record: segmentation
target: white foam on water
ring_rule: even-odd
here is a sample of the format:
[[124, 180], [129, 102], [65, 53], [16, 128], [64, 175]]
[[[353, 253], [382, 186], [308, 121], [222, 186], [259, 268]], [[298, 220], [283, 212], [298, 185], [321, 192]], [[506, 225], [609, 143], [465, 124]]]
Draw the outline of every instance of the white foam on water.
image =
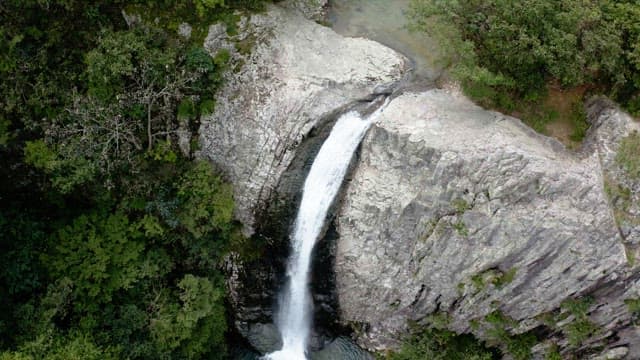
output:
[[383, 110], [385, 104], [365, 119], [356, 111], [348, 112], [340, 117], [322, 146], [312, 165], [311, 169], [305, 181], [302, 198], [291, 239], [292, 251], [288, 261], [287, 274], [288, 281], [281, 298], [277, 324], [283, 340], [282, 350], [266, 355], [267, 360], [301, 360], [306, 359], [307, 344], [310, 332], [313, 309], [310, 292], [308, 287], [311, 258], [313, 249], [323, 227], [329, 209], [340, 188], [354, 153], [366, 132], [375, 119]]

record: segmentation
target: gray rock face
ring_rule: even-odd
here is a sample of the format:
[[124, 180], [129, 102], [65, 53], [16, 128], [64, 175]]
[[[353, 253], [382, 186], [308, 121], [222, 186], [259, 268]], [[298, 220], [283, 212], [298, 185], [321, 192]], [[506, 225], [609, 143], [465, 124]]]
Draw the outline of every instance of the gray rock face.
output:
[[[552, 343], [558, 345], [563, 355], [576, 354], [585, 359], [640, 358], [640, 333], [635, 325], [640, 314], [631, 314], [628, 300], [640, 299], [640, 272], [634, 260], [640, 253], [640, 182], [628, 177], [616, 158], [622, 139], [640, 128], [631, 118], [602, 100], [591, 102], [589, 110], [592, 127], [580, 154], [568, 152], [560, 143], [535, 133], [515, 119], [481, 109], [464, 98], [438, 89], [420, 93], [406, 93], [394, 99], [363, 142], [360, 156], [337, 212], [335, 274], [342, 322], [357, 328], [357, 343], [371, 350], [394, 348], [412, 320], [422, 324], [434, 323], [434, 314], [447, 313], [447, 328], [491, 340], [485, 316], [498, 311], [511, 320], [506, 326], [511, 334], [531, 333], [544, 334], [533, 350], [541, 358]], [[230, 36], [222, 25], [212, 25], [205, 46], [213, 56], [224, 48], [231, 56], [231, 68], [213, 114], [202, 119], [199, 156], [215, 163], [234, 184], [238, 219], [244, 223], [247, 236], [255, 231], [257, 212], [273, 199], [279, 187], [298, 183], [291, 169], [302, 169], [322, 136], [311, 139], [313, 132], [325, 132], [332, 118], [354, 103], [389, 90], [404, 76], [405, 58], [373, 41], [344, 38], [304, 17], [315, 16], [298, 5], [310, 4], [317, 11], [323, 0], [285, 3], [296, 10], [271, 7], [267, 13], [240, 21], [238, 34]], [[278, 346], [272, 325], [268, 325], [277, 275], [271, 258], [244, 265], [236, 256], [228, 260], [230, 300], [236, 311], [236, 327], [262, 352]], [[569, 343], [569, 327], [578, 317], [560, 305], [568, 299], [592, 297], [586, 318], [597, 329], [577, 343]]]
[[283, 2], [286, 7], [295, 9], [299, 11], [306, 17], [313, 20], [322, 20], [325, 14], [326, 6], [327, 8], [329, 0], [290, 0]]
[[310, 360], [316, 360], [374, 360], [375, 358], [358, 347], [349, 339], [342, 337], [338, 337], [328, 344], [320, 351], [311, 353]]
[[595, 99], [588, 104], [592, 126], [591, 136], [587, 140], [585, 151], [597, 152], [604, 171], [605, 188], [611, 199], [611, 205], [629, 258], [635, 258], [640, 256], [640, 200], [640, 180], [631, 178], [627, 175], [624, 169], [616, 159], [621, 141], [631, 133], [640, 130], [640, 125], [632, 120], [625, 114], [617, 110], [614, 104], [605, 99]]
[[275, 325], [271, 324], [258, 324], [252, 325], [246, 336], [250, 344], [260, 353], [264, 354], [276, 351], [282, 348], [282, 343], [279, 332]]
[[377, 86], [396, 82], [402, 77], [405, 67], [405, 58], [380, 44], [365, 39], [343, 38], [331, 30], [305, 18], [297, 12], [272, 7], [267, 13], [241, 21], [239, 35], [230, 38], [220, 26], [212, 26], [204, 47], [213, 54], [223, 48], [231, 52], [235, 68], [229, 75], [217, 101], [215, 112], [201, 120], [200, 138], [201, 150], [199, 156], [211, 160], [227, 175], [234, 185], [238, 219], [245, 223], [245, 234], [250, 235], [254, 230], [256, 208], [270, 199], [279, 180], [295, 157], [297, 147], [313, 129], [345, 107], [375, 94]]
[[[342, 322], [359, 325], [358, 343], [369, 349], [394, 348], [410, 320], [429, 324], [431, 315], [442, 312], [448, 313], [448, 328], [460, 332], [472, 332], [487, 340], [485, 316], [497, 310], [515, 322], [507, 328], [514, 334], [544, 328], [549, 335], [546, 343], [556, 342], [563, 352], [580, 351], [586, 353], [599, 346], [612, 347], [640, 343], [640, 333], [632, 326], [633, 316], [623, 301], [640, 296], [639, 272], [628, 264], [622, 237], [604, 189], [605, 177], [621, 137], [637, 126], [626, 114], [610, 109], [600, 111], [584, 152], [579, 155], [569, 153], [556, 141], [536, 134], [516, 119], [481, 109], [464, 98], [438, 89], [421, 93], [406, 93], [392, 100], [363, 142], [360, 161], [346, 190], [337, 220], [339, 237], [335, 265]], [[599, 331], [579, 344], [568, 344], [564, 324], [543, 324], [541, 314], [559, 315], [562, 301], [586, 295], [594, 298], [587, 316]], [[572, 322], [571, 316], [556, 316]]]
[[595, 360], [615, 360], [624, 359], [629, 353], [629, 352], [628, 348], [624, 347], [619, 347], [607, 351], [602, 354], [597, 356], [592, 359]]

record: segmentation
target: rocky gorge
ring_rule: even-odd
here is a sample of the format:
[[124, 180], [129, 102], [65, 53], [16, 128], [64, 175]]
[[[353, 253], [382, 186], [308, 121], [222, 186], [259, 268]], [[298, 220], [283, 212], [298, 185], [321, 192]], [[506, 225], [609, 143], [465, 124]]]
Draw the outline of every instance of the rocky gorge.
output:
[[[533, 357], [542, 358], [553, 345], [562, 355], [598, 359], [640, 359], [640, 271], [635, 261], [640, 243], [637, 223], [640, 182], [627, 174], [617, 157], [622, 140], [640, 128], [634, 120], [606, 99], [594, 99], [586, 105], [591, 128], [579, 152], [566, 149], [560, 142], [534, 132], [517, 119], [478, 107], [454, 89], [403, 86], [410, 73], [410, 61], [398, 52], [368, 39], [344, 37], [307, 18], [319, 15], [322, 2], [273, 5], [267, 12], [241, 20], [237, 35], [230, 35], [220, 26], [212, 25], [204, 46], [213, 56], [222, 49], [229, 51], [235, 68], [229, 72], [214, 113], [201, 119], [199, 156], [213, 162], [234, 185], [237, 219], [244, 223], [244, 234], [265, 245], [263, 255], [246, 261], [232, 255], [227, 261], [228, 285], [236, 329], [263, 353], [277, 348], [278, 338], [273, 333], [272, 314], [288, 248], [288, 233], [300, 195], [301, 185], [310, 163], [337, 116], [352, 108], [363, 110], [378, 97], [390, 96], [390, 103], [365, 137], [317, 250], [313, 286], [317, 325], [350, 334], [358, 345], [370, 351], [396, 349], [411, 324], [442, 327], [460, 333], [468, 333], [501, 348], [530, 334]], [[319, 351], [329, 341], [319, 328], [313, 348]], [[589, 332], [577, 334], [578, 325], [588, 326]]]

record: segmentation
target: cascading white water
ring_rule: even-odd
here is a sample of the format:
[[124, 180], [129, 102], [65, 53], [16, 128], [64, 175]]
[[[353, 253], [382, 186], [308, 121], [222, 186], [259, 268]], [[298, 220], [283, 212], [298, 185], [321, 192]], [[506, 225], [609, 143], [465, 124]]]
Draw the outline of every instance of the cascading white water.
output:
[[308, 287], [309, 270], [312, 252], [316, 241], [322, 229], [329, 208], [338, 192], [354, 152], [371, 124], [384, 107], [384, 105], [364, 120], [359, 113], [354, 111], [342, 115], [335, 124], [329, 136], [323, 144], [313, 163], [304, 185], [303, 194], [292, 237], [292, 252], [289, 258], [287, 272], [288, 282], [282, 295], [277, 324], [283, 340], [283, 348], [279, 351], [267, 355], [267, 359], [278, 360], [298, 360], [307, 359], [305, 354], [311, 326], [312, 303]]

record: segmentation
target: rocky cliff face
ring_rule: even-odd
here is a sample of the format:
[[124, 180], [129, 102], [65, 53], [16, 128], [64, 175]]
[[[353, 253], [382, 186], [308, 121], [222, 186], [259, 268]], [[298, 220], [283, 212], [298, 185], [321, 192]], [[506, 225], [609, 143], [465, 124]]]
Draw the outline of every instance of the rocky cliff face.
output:
[[[516, 119], [479, 108], [461, 96], [441, 90], [403, 93], [390, 103], [379, 123], [368, 133], [330, 232], [336, 243], [319, 249], [326, 258], [336, 255], [334, 261], [319, 260], [320, 265], [334, 264], [341, 322], [354, 328], [358, 343], [369, 349], [395, 348], [411, 323], [443, 326], [458, 332], [471, 332], [495, 345], [506, 347], [525, 339], [538, 358], [556, 345], [563, 355], [581, 358], [640, 358], [640, 271], [636, 262], [640, 247], [640, 181], [630, 176], [617, 155], [625, 138], [640, 127], [608, 101], [597, 100], [588, 104], [592, 128], [580, 153], [569, 152], [558, 142], [535, 133]], [[216, 164], [234, 184], [238, 217], [245, 225], [245, 233], [269, 237], [270, 230], [258, 223], [261, 212], [274, 211], [266, 226], [279, 217], [283, 219], [259, 259], [247, 264], [233, 256], [228, 263], [230, 293], [237, 327], [259, 350], [268, 351], [278, 347], [278, 339], [269, 320], [286, 251], [286, 226], [295, 214], [295, 199], [306, 169], [336, 116], [355, 103], [386, 92], [405, 75], [405, 58], [369, 40], [344, 38], [298, 14], [292, 7], [314, 17], [324, 0], [289, 3], [288, 9], [273, 7], [267, 13], [240, 21], [238, 35], [228, 35], [223, 26], [212, 26], [205, 45], [213, 55], [225, 48], [231, 55], [233, 71], [229, 73], [213, 114], [201, 120], [200, 155]]]
[[[394, 347], [410, 321], [426, 324], [438, 323], [458, 332], [471, 332], [491, 342], [504, 345], [506, 339], [495, 339], [496, 327], [507, 331], [507, 336], [527, 333], [539, 339], [534, 351], [540, 356], [555, 343], [563, 353], [587, 356], [605, 348], [620, 356], [640, 357], [640, 334], [634, 324], [638, 316], [629, 305], [640, 296], [639, 273], [627, 257], [625, 245], [633, 242], [634, 228], [628, 224], [621, 232], [605, 189], [611, 178], [625, 178], [614, 157], [621, 139], [638, 126], [626, 115], [599, 101], [591, 105], [593, 128], [582, 154], [569, 153], [559, 143], [533, 132], [516, 119], [481, 109], [462, 97], [438, 89], [421, 93], [406, 93], [393, 100], [363, 142], [361, 158], [346, 192], [337, 220], [339, 236], [336, 258], [337, 287], [342, 320], [359, 328], [358, 343], [373, 350]], [[635, 195], [638, 188], [624, 182]]]
[[[223, 49], [231, 55], [231, 67], [217, 100], [214, 113], [201, 119], [199, 156], [213, 162], [234, 184], [237, 218], [243, 222], [246, 236], [253, 234], [252, 242], [262, 244], [261, 254], [252, 260], [241, 259], [237, 254], [230, 256], [227, 263], [228, 285], [236, 328], [261, 352], [279, 349], [277, 332], [270, 322], [288, 251], [288, 226], [295, 218], [296, 198], [301, 190], [305, 172], [330, 128], [335, 117], [354, 104], [374, 98], [377, 94], [386, 92], [405, 75], [405, 57], [370, 40], [345, 38], [305, 17], [317, 16], [325, 0], [284, 1], [285, 7], [270, 7], [266, 13], [242, 19], [239, 23], [236, 35], [229, 35], [223, 25], [211, 26], [205, 45], [213, 57]], [[331, 253], [327, 250], [320, 264], [330, 263]], [[327, 288], [328, 278], [319, 286]]]
[[201, 157], [208, 158], [220, 168], [234, 184], [238, 220], [242, 220], [247, 235], [254, 232], [256, 211], [274, 197], [274, 192], [281, 178], [294, 159], [299, 146], [313, 129], [317, 128], [348, 106], [383, 91], [402, 77], [405, 67], [405, 58], [380, 44], [365, 39], [343, 38], [331, 30], [307, 19], [293, 10], [271, 7], [267, 13], [253, 16], [240, 22], [238, 35], [229, 36], [222, 26], [212, 26], [204, 46], [213, 54], [222, 49], [230, 51], [235, 69], [229, 73], [212, 115], [203, 118], [200, 131]]

